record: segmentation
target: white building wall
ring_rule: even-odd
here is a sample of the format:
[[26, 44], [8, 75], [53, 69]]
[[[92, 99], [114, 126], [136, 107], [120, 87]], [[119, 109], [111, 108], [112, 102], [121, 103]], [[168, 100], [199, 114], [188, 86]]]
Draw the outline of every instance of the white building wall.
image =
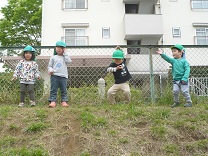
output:
[[[86, 28], [86, 36], [89, 36], [89, 45], [126, 45], [126, 40], [124, 40], [125, 33], [124, 30], [124, 24], [125, 4], [123, 1], [115, 0], [109, 0], [109, 2], [103, 2], [100, 0], [88, 0], [88, 8], [85, 10], [62, 10], [62, 0], [43, 0], [42, 35], [42, 45], [45, 46], [54, 45], [56, 41], [61, 39], [64, 35], [64, 30], [61, 24], [66, 23], [88, 23], [89, 27]], [[161, 43], [158, 44], [170, 45], [178, 43], [185, 45], [194, 45], [195, 28], [193, 27], [193, 23], [208, 23], [208, 10], [191, 10], [191, 0], [160, 0], [160, 7], [162, 15], [163, 21], [163, 27], [164, 33], [163, 38]], [[154, 8], [152, 0], [140, 0], [139, 3], [139, 14], [153, 14], [154, 12], [153, 8]], [[102, 27], [110, 27], [110, 38], [104, 39], [102, 37]], [[179, 27], [181, 31], [181, 37], [173, 37], [172, 30], [173, 27]], [[153, 45], [152, 38], [147, 36], [147, 38], [142, 38], [142, 45], [151, 43]]]
[[[86, 29], [86, 36], [89, 36], [89, 45], [127, 45], [126, 40], [124, 40], [125, 35], [124, 28], [124, 23], [125, 5], [122, 0], [109, 0], [109, 2], [103, 2], [100, 0], [88, 0], [88, 8], [85, 10], [62, 10], [62, 0], [43, 0], [42, 44], [42, 46], [46, 46], [55, 45], [55, 42], [61, 39], [64, 35], [64, 30], [61, 25], [64, 23], [87, 23], [90, 25]], [[193, 23], [208, 23], [208, 11], [197, 11], [191, 9], [191, 0], [177, 0], [173, 1], [169, 0], [160, 0], [160, 4], [157, 5], [161, 10], [163, 21], [163, 30], [164, 34], [163, 37], [162, 42], [158, 44], [169, 45], [177, 44], [190, 45], [194, 45], [195, 28], [193, 27]], [[132, 55], [128, 67], [131, 72], [148, 72], [149, 68], [149, 57], [146, 49], [141, 49], [141, 54], [136, 55]], [[155, 7], [151, 4], [151, 0], [141, 0], [139, 7], [139, 14], [150, 14], [154, 12], [153, 8]], [[154, 66], [154, 70], [158, 72], [167, 71], [170, 65], [163, 60], [160, 59], [161, 63], [157, 62], [158, 56], [154, 55], [153, 57], [154, 63], [158, 66]], [[157, 44], [156, 40], [148, 35], [143, 35], [141, 41], [141, 45], [148, 45], [150, 44], [155, 45]], [[71, 49], [71, 55], [102, 55], [103, 53], [100, 54], [96, 52], [88, 51], [78, 51]], [[110, 38], [104, 39], [102, 37], [102, 27], [110, 27]], [[190, 57], [191, 53], [187, 49], [187, 58], [191, 65], [197, 65], [196, 63], [199, 58], [194, 58]], [[173, 37], [172, 30], [173, 27], [179, 27], [181, 31], [181, 37]], [[109, 56], [113, 51], [109, 50], [104, 53]], [[200, 65], [207, 65], [206, 61]], [[171, 51], [169, 48], [168, 51], [171, 57]]]
[[[125, 11], [124, 3], [118, 1], [110, 0], [109, 2], [105, 2], [94, 0], [95, 1], [89, 0], [88, 3], [88, 9], [84, 10], [62, 10], [62, 1], [52, 0], [43, 0], [43, 13], [42, 36], [42, 46], [54, 45], [56, 41], [61, 39], [64, 35], [64, 30], [61, 24], [64, 23], [89, 23], [89, 27], [86, 28], [86, 36], [89, 36], [89, 45], [124, 45], [127, 43], [124, 39], [124, 26], [123, 19]], [[110, 27], [110, 38], [106, 39], [102, 39], [102, 27]]]
[[[194, 44], [195, 29], [192, 24], [195, 23], [208, 23], [208, 11], [206, 10], [202, 11], [202, 10], [195, 11], [191, 9], [191, 1], [189, 0], [178, 0], [174, 1], [166, 0], [160, 0], [163, 19], [163, 26], [164, 30], [163, 43], [165, 45], [179, 44], [188, 45], [194, 45], [195, 43]], [[172, 28], [175, 27], [180, 27], [181, 33], [181, 37], [173, 37], [172, 32]]]

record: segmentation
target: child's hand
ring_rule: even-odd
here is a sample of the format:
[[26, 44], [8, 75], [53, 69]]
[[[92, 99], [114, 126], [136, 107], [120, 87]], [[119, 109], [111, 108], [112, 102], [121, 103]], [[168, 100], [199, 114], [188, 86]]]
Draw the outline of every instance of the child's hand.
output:
[[63, 55], [66, 51], [66, 48], [63, 48]]
[[181, 83], [183, 85], [187, 85], [187, 82], [182, 80]]
[[48, 73], [50, 74], [48, 75], [53, 75], [54, 72], [52, 71]]
[[124, 68], [122, 67], [124, 66], [120, 65], [115, 68], [118, 70], [122, 70]]
[[158, 54], [162, 54], [163, 53], [162, 49], [159, 48], [158, 51], [155, 52]]

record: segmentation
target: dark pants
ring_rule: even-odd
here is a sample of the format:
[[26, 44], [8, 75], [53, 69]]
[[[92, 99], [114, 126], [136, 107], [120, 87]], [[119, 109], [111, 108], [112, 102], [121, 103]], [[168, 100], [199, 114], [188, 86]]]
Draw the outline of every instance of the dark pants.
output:
[[34, 101], [35, 100], [34, 93], [34, 84], [28, 84], [20, 83], [20, 101], [24, 103], [25, 99], [26, 91], [28, 91], [29, 95], [31, 101]]
[[67, 78], [53, 75], [50, 77], [51, 87], [50, 92], [50, 96], [48, 100], [50, 102], [54, 102], [52, 101], [56, 102], [57, 100], [57, 96], [58, 88], [60, 88], [61, 94], [61, 102], [68, 102], [67, 89]]

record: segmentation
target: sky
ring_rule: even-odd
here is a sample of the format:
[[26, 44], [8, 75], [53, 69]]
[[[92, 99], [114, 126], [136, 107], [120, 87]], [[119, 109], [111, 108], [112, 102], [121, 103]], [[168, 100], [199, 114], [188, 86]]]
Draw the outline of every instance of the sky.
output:
[[[6, 4], [7, 6], [7, 0], [0, 0], [0, 8], [5, 6]], [[0, 18], [4, 17], [3, 16], [0, 12]]]

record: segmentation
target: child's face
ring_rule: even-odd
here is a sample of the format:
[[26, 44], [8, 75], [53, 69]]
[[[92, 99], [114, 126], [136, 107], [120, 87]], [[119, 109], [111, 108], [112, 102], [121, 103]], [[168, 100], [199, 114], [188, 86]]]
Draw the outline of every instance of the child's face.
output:
[[182, 51], [180, 51], [177, 49], [173, 48], [172, 50], [172, 54], [174, 58], [181, 58], [182, 56]]
[[63, 55], [65, 48], [63, 47], [57, 46], [56, 49], [57, 55]]
[[115, 58], [112, 60], [114, 60], [114, 64], [115, 63], [118, 65], [122, 63], [123, 61], [123, 59], [119, 59]]
[[24, 52], [24, 58], [27, 60], [31, 60], [32, 56], [32, 53], [28, 51]]

